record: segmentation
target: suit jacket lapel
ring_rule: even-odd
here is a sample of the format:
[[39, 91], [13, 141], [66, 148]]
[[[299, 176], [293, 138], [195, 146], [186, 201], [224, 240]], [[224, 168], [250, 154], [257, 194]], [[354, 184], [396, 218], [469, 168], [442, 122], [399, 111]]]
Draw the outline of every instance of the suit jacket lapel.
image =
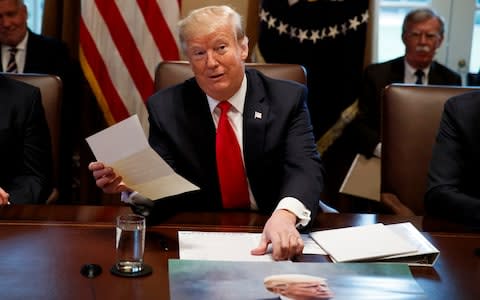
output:
[[38, 70], [43, 68], [37, 65], [42, 64], [44, 63], [44, 59], [40, 56], [41, 54], [38, 49], [38, 39], [36, 34], [30, 31], [29, 30], [29, 34], [27, 42], [27, 51], [28, 55], [26, 55], [25, 60], [24, 72], [27, 73], [35, 72], [39, 72]]
[[247, 90], [244, 108], [243, 119], [243, 132], [244, 156], [247, 173], [249, 167], [254, 162], [261, 158], [264, 151], [265, 135], [267, 120], [271, 118], [269, 105], [265, 98], [266, 97], [264, 88], [262, 82], [254, 71], [247, 70]]
[[206, 96], [199, 87], [194, 79], [192, 79], [187, 83], [187, 87], [184, 92], [186, 94], [182, 97], [184, 100], [183, 108], [185, 109], [185, 117], [189, 119], [184, 121], [188, 124], [188, 126], [191, 137], [189, 140], [193, 141], [195, 149], [197, 150], [201, 160], [211, 157], [215, 158], [215, 127], [209, 108]]
[[440, 84], [444, 84], [444, 83], [437, 70], [437, 63], [434, 61], [433, 61], [430, 67], [428, 79], [428, 83], [431, 84], [435, 85]]
[[403, 83], [404, 81], [405, 66], [404, 61], [404, 57], [399, 57], [393, 61], [391, 66], [392, 70], [391, 74], [390, 83]]
[[50, 43], [43, 37], [30, 31], [29, 32], [27, 47], [27, 54], [25, 62], [24, 71], [26, 73], [46, 73], [58, 75], [63, 78], [65, 70], [61, 69], [66, 66], [59, 67], [67, 62], [62, 59], [66, 59], [57, 47], [52, 48], [51, 53], [44, 53], [44, 49], [48, 49], [49, 47], [53, 47], [54, 44]]
[[187, 83], [183, 92], [185, 94], [181, 97], [184, 103], [181, 107], [185, 112], [183, 115], [185, 118], [187, 133], [191, 137], [184, 139], [189, 143], [182, 145], [188, 149], [191, 156], [188, 158], [189, 162], [194, 164], [194, 169], [195, 177], [200, 179], [203, 183], [202, 186], [211, 188], [205, 191], [212, 199], [208, 200], [213, 202], [213, 207], [220, 208], [221, 204], [220, 192], [218, 184], [218, 177], [216, 167], [216, 152], [215, 148], [216, 130], [210, 111], [207, 98], [205, 94], [199, 87], [195, 80], [191, 79]]

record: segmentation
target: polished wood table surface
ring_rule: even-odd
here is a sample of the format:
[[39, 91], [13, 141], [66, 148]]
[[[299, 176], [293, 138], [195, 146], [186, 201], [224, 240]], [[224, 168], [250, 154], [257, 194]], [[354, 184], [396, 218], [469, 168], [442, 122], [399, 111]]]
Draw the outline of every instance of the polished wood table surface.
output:
[[[115, 206], [14, 205], [0, 208], [0, 299], [168, 299], [169, 292], [167, 267], [169, 258], [178, 258], [177, 231], [183, 230], [260, 232], [268, 216], [243, 212], [215, 213], [181, 213], [147, 229], [145, 256], [145, 262], [153, 267], [153, 273], [149, 276], [138, 278], [123, 278], [112, 275], [109, 271], [114, 262], [115, 253], [114, 248], [115, 235], [114, 220], [116, 216], [130, 212], [129, 207]], [[314, 225], [314, 229], [336, 228], [380, 222], [387, 223], [410, 222], [423, 231], [428, 231], [425, 235], [441, 252], [439, 258], [434, 267], [411, 267], [412, 274], [423, 289], [428, 299], [478, 299], [480, 292], [480, 257], [474, 251], [480, 247], [480, 233], [453, 224], [421, 217], [402, 217], [390, 215], [356, 214], [319, 214]], [[97, 263], [103, 268], [102, 274], [92, 279], [84, 278], [79, 271], [85, 263]], [[298, 259], [311, 261], [311, 256]]]

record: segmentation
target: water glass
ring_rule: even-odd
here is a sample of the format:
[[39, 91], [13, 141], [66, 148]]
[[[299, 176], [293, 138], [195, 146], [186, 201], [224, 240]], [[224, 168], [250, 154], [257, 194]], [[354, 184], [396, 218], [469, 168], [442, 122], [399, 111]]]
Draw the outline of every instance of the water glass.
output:
[[145, 224], [145, 219], [143, 216], [132, 214], [122, 215], [117, 217], [116, 222], [116, 262], [115, 266], [118, 271], [122, 273], [132, 273], [141, 272], [144, 266], [143, 258], [144, 254], [145, 236], [146, 227]]

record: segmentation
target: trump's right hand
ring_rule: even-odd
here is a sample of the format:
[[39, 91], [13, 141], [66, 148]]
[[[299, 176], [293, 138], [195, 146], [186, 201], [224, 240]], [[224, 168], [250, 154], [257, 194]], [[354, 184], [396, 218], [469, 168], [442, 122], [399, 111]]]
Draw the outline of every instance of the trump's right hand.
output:
[[10, 204], [9, 199], [9, 194], [4, 190], [0, 187], [0, 205], [6, 205]]
[[105, 166], [103, 162], [91, 162], [88, 167], [88, 168], [92, 173], [98, 187], [102, 189], [106, 193], [118, 193], [128, 191], [133, 191], [122, 181], [122, 177], [119, 175], [117, 175], [112, 167]]

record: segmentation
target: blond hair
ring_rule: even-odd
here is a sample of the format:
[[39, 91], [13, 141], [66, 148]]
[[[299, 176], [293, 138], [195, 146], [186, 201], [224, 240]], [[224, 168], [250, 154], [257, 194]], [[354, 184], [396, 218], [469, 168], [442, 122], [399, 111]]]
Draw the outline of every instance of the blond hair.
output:
[[187, 45], [186, 44], [189, 39], [195, 36], [209, 34], [215, 31], [219, 28], [227, 25], [231, 26], [235, 39], [240, 43], [248, 42], [248, 40], [243, 29], [242, 22], [242, 17], [234, 10], [231, 7], [224, 5], [218, 6], [208, 6], [193, 10], [183, 19], [178, 23], [180, 44], [183, 52], [185, 53]]

